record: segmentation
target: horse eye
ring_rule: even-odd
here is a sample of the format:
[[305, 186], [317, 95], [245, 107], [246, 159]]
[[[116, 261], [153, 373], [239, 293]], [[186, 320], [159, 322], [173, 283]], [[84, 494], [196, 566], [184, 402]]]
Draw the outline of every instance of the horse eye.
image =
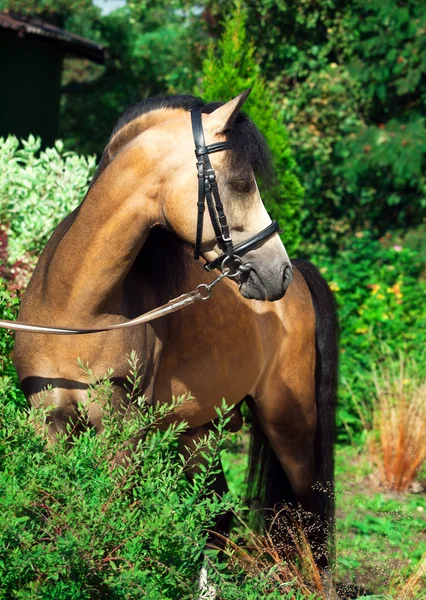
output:
[[247, 180], [237, 180], [231, 182], [231, 186], [234, 191], [238, 193], [249, 193], [251, 189], [251, 182]]

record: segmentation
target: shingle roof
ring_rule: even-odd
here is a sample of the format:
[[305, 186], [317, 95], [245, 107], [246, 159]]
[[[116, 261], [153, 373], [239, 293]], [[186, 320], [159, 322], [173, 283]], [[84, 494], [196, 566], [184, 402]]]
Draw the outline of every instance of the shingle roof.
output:
[[64, 30], [33, 17], [23, 16], [10, 13], [8, 14], [0, 13], [0, 28], [11, 29], [17, 32], [18, 36], [22, 38], [43, 39], [59, 46], [64, 53], [70, 53], [80, 57], [89, 59], [100, 64], [104, 63], [105, 57], [105, 47], [87, 39]]

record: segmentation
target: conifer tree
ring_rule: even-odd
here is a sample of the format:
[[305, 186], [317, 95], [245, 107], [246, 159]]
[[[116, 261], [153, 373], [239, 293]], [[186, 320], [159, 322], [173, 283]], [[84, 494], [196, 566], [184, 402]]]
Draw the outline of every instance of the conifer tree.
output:
[[233, 13], [225, 22], [223, 35], [216, 44], [210, 44], [207, 57], [203, 63], [201, 87], [195, 91], [207, 101], [221, 100], [227, 101], [251, 86], [252, 91], [244, 106], [244, 110], [264, 135], [273, 155], [278, 180], [275, 190], [264, 195], [264, 200], [271, 217], [278, 221], [283, 229], [282, 239], [290, 256], [294, 255], [300, 243], [300, 212], [303, 189], [295, 173], [296, 165], [289, 145], [288, 134], [284, 124], [282, 112], [274, 100], [273, 93], [262, 75], [261, 69], [255, 58], [255, 46], [247, 37], [246, 28], [247, 12], [237, 0]]

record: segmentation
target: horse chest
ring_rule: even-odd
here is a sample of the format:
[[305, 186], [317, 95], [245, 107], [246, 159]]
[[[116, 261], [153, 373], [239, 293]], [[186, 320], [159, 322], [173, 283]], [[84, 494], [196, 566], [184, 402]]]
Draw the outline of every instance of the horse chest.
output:
[[166, 404], [173, 397], [188, 395], [192, 398], [177, 409], [180, 417], [188, 421], [191, 426], [199, 426], [217, 417], [215, 408], [221, 405], [223, 398], [229, 404], [236, 404], [253, 391], [262, 372], [263, 356], [261, 341], [259, 336], [257, 315], [243, 305], [229, 302], [229, 298], [218, 295], [208, 308], [204, 305], [199, 305], [187, 312], [183, 311], [169, 322], [169, 333], [163, 349], [155, 391], [155, 399]]

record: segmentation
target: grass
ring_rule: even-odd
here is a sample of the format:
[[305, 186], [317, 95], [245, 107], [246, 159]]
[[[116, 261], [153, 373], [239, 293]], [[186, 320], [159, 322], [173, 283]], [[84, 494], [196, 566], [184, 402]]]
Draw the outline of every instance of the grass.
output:
[[[337, 559], [335, 580], [341, 584], [347, 598], [366, 597], [384, 600], [426, 600], [426, 489], [426, 468], [418, 477], [417, 493], [401, 494], [383, 487], [382, 480], [366, 456], [356, 446], [338, 446], [336, 454], [336, 496], [337, 516], [336, 531]], [[248, 435], [247, 431], [240, 435], [236, 435], [223, 460], [224, 468], [231, 491], [239, 495], [244, 493], [244, 473], [247, 457]]]
[[[279, 589], [295, 589], [307, 600], [333, 600], [327, 596], [327, 581], [323, 581], [323, 574], [317, 565], [308, 540], [302, 527], [293, 519], [291, 514], [286, 514], [289, 520], [290, 534], [292, 542], [291, 548], [284, 545], [278, 550], [277, 544], [270, 532], [256, 533], [237, 515], [235, 515], [237, 523], [244, 535], [244, 544], [241, 539], [236, 542], [232, 539], [222, 537], [226, 544], [224, 552], [232, 568], [249, 574], [253, 577], [260, 578], [267, 574]], [[280, 511], [276, 515], [276, 519], [280, 518]]]
[[[426, 552], [426, 492], [402, 494], [386, 490], [380, 483], [380, 478], [365, 457], [354, 447], [348, 446], [339, 448], [336, 455], [337, 523], [337, 567], [338, 579], [347, 584], [355, 584], [359, 589], [372, 594], [387, 594], [396, 600], [402, 600], [402, 590], [423, 559]], [[413, 598], [424, 597], [416, 594]]]

